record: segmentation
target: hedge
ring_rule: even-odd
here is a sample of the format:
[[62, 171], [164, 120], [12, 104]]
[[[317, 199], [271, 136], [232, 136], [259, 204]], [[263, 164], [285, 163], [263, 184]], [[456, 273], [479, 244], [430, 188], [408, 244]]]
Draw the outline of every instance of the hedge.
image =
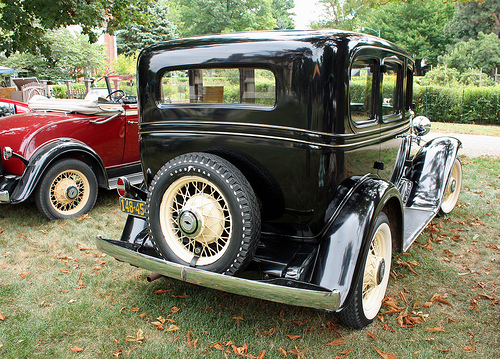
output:
[[433, 121], [461, 123], [493, 124], [500, 125], [500, 87], [451, 87], [429, 86], [415, 86], [413, 100], [416, 105], [415, 113], [419, 115], [424, 115]]

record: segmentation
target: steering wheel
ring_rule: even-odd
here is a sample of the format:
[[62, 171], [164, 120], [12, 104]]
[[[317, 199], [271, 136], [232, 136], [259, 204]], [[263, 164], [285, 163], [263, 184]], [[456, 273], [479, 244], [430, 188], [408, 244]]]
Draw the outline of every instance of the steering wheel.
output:
[[[113, 103], [115, 103], [119, 102], [122, 98], [126, 96], [126, 95], [124, 91], [120, 89], [118, 89], [113, 91], [106, 96], [106, 99], [109, 99], [113, 101]], [[112, 95], [116, 94], [114, 93], [118, 93], [120, 94], [113, 99], [112, 100]]]

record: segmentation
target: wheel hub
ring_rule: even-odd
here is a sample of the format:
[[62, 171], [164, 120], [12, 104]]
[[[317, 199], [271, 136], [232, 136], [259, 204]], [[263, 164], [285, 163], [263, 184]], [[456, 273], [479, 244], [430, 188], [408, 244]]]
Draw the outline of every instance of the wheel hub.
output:
[[179, 216], [178, 223], [179, 228], [183, 235], [190, 238], [194, 238], [198, 236], [203, 226], [202, 219], [202, 215], [195, 209], [189, 208], [187, 209], [183, 209]]
[[76, 199], [78, 195], [78, 189], [75, 185], [71, 185], [67, 187], [65, 191], [65, 197], [70, 201], [72, 201]]
[[379, 258], [377, 265], [376, 274], [376, 284], [379, 285], [383, 282], [386, 267], [385, 260], [384, 258]]
[[450, 188], [449, 186], [451, 192], [455, 192], [456, 188], [456, 181], [457, 180], [453, 179], [450, 184]]

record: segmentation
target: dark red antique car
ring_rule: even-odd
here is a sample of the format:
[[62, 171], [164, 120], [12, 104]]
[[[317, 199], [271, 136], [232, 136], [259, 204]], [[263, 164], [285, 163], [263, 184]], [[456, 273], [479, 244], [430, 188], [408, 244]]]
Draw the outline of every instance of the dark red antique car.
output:
[[21, 102], [8, 99], [2, 99], [4, 98], [0, 99], [0, 117], [10, 116], [11, 115], [30, 112], [31, 111], [28, 105], [28, 104]]
[[129, 176], [133, 182], [140, 182], [142, 178], [138, 147], [138, 124], [139, 120], [136, 96], [127, 96], [120, 90], [109, 92], [108, 99], [90, 96], [83, 100], [52, 100], [39, 96], [32, 99], [29, 104], [33, 112], [0, 118], [0, 145], [2, 156], [0, 164], [0, 203], [16, 204], [24, 201], [33, 195], [38, 209], [47, 219], [59, 219], [77, 216], [90, 211], [95, 203], [99, 187], [110, 189], [116, 187], [117, 177], [125, 175]]
[[125, 178], [119, 180], [121, 210], [130, 213], [120, 240], [97, 238], [98, 248], [118, 259], [172, 278], [230, 292], [291, 304], [338, 311], [344, 323], [357, 329], [367, 325], [377, 316], [389, 282], [392, 252], [404, 252], [436, 214], [449, 213], [457, 202], [462, 180], [462, 169], [457, 153], [461, 142], [451, 137], [440, 137], [426, 143], [421, 139], [430, 125], [428, 119], [414, 116], [412, 109], [412, 86], [414, 62], [404, 50], [382, 39], [357, 33], [327, 30], [241, 33], [172, 40], [145, 49], [138, 58], [138, 90], [140, 109], [140, 149], [145, 181], [141, 187], [132, 186]]

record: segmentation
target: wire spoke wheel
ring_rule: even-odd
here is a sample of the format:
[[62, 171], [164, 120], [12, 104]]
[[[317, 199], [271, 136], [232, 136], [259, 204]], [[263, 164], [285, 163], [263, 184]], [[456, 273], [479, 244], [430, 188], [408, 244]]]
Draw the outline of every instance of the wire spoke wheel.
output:
[[69, 218], [81, 215], [90, 211], [93, 207], [97, 198], [97, 180], [95, 175], [91, 168], [85, 163], [79, 160], [73, 159], [62, 159], [51, 165], [43, 176], [35, 191], [35, 198], [36, 204], [40, 212], [48, 219], [52, 220]]
[[67, 170], [62, 172], [53, 180], [49, 190], [50, 202], [54, 210], [63, 215], [72, 215], [81, 210], [88, 200], [90, 193], [90, 185], [88, 180], [79, 170]]
[[175, 181], [166, 191], [160, 205], [160, 223], [164, 237], [176, 255], [184, 261], [189, 262], [195, 256], [199, 257], [197, 264], [202, 265], [210, 264], [218, 260], [227, 249], [231, 237], [232, 223], [232, 218], [227, 201], [220, 191], [216, 186], [204, 179], [192, 176], [186, 176]]
[[443, 215], [451, 212], [457, 204], [461, 188], [462, 182], [462, 166], [460, 160], [456, 158], [451, 172], [448, 180], [444, 195], [443, 200], [441, 204], [439, 214]]
[[218, 156], [206, 153], [190, 153], [173, 158], [159, 170], [151, 183], [146, 203], [147, 215], [146, 219], [153, 244], [160, 255], [167, 260], [185, 265], [195, 266], [206, 270], [228, 274], [234, 274], [245, 267], [250, 261], [255, 251], [260, 234], [260, 215], [257, 199], [252, 188], [244, 176], [234, 165]]

